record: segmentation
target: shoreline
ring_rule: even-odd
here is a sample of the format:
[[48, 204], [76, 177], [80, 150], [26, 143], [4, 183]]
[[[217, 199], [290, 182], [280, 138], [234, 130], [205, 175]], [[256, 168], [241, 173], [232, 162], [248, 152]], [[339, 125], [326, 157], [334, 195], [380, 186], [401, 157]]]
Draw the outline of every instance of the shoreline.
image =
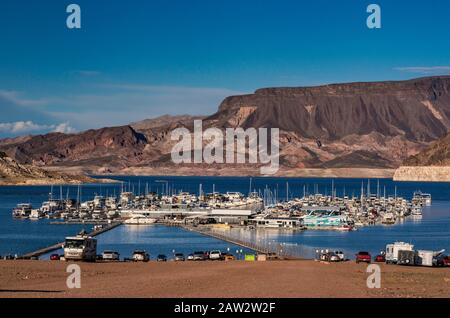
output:
[[[241, 166], [218, 166], [200, 167], [193, 165], [192, 166], [170, 167], [165, 166], [157, 167], [131, 167], [118, 170], [109, 170], [106, 172], [100, 167], [93, 166], [89, 167], [77, 166], [68, 168], [73, 173], [84, 174], [101, 177], [126, 176], [188, 176], [190, 177], [195, 176], [236, 177], [276, 177], [309, 178], [393, 178], [396, 169], [348, 168], [290, 168], [280, 167], [280, 169], [275, 175], [261, 175], [259, 168], [248, 168]], [[61, 171], [64, 167], [53, 166], [45, 167], [46, 171]]]

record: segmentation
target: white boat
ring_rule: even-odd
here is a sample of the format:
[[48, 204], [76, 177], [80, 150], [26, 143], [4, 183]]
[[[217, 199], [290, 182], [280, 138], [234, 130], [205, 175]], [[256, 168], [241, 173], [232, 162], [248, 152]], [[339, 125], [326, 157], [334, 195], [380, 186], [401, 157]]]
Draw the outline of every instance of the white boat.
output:
[[412, 212], [412, 215], [415, 216], [421, 216], [422, 214], [422, 209], [419, 207], [415, 207]]
[[156, 219], [143, 216], [135, 216], [131, 218], [124, 221], [124, 224], [129, 225], [149, 225], [153, 224], [157, 221]]
[[12, 216], [16, 218], [28, 218], [30, 215], [32, 211], [32, 205], [28, 203], [21, 203], [23, 204], [19, 204], [13, 209], [12, 214]]
[[44, 217], [44, 213], [39, 209], [34, 209], [31, 211], [30, 218], [30, 219], [37, 220], [35, 219], [39, 219], [43, 217]]

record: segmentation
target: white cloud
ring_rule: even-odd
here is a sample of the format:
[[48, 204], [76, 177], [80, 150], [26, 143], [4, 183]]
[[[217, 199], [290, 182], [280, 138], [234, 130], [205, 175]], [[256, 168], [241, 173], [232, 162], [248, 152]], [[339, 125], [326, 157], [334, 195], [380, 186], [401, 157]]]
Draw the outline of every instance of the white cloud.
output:
[[35, 123], [31, 121], [18, 121], [16, 122], [4, 123], [0, 123], [0, 133], [13, 134], [23, 134], [40, 132], [44, 133], [51, 132], [74, 133], [76, 130], [70, 127], [69, 123], [63, 123], [56, 125], [42, 125]]
[[44, 130], [50, 128], [46, 125], [40, 125], [36, 124], [31, 121], [17, 121], [19, 122], [5, 123], [0, 123], [0, 132], [19, 133], [27, 133], [35, 131]]
[[58, 125], [57, 124], [53, 131], [53, 132], [66, 133], [75, 133], [76, 131], [75, 129], [70, 126], [68, 122], [66, 122]]
[[395, 70], [405, 72], [411, 73], [428, 74], [450, 73], [450, 66], [436, 66], [426, 67], [420, 66], [418, 67], [400, 67], [394, 68]]

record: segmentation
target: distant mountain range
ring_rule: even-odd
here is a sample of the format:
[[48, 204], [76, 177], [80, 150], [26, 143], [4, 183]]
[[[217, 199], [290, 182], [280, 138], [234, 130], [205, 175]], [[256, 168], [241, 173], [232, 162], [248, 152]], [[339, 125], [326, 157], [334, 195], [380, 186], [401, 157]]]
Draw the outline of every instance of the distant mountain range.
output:
[[[165, 116], [131, 124], [127, 126], [105, 128], [73, 134], [52, 133], [45, 135], [23, 137], [0, 141], [0, 149], [19, 163], [35, 165], [53, 169], [71, 169], [94, 173], [139, 173], [140, 169], [149, 173], [159, 170], [174, 174], [184, 173], [188, 170], [201, 175], [207, 167], [200, 164], [196, 165], [176, 166], [171, 162], [170, 153], [174, 142], [170, 140], [170, 132], [177, 127], [192, 129], [194, 119], [203, 119], [203, 128], [214, 127], [222, 129], [229, 127], [269, 127], [280, 128], [280, 160], [282, 171], [289, 171], [293, 174], [300, 169], [372, 168], [395, 169], [404, 162], [427, 161], [430, 152], [419, 153], [425, 150], [435, 141], [447, 135], [450, 130], [450, 76], [439, 76], [405, 81], [337, 84], [315, 87], [283, 88], [267, 88], [258, 90], [253, 94], [229, 97], [224, 100], [216, 113], [210, 116]], [[217, 174], [254, 173], [252, 166], [238, 166], [243, 170], [236, 170], [224, 165], [214, 168]], [[434, 145], [435, 153], [443, 154], [441, 146]]]

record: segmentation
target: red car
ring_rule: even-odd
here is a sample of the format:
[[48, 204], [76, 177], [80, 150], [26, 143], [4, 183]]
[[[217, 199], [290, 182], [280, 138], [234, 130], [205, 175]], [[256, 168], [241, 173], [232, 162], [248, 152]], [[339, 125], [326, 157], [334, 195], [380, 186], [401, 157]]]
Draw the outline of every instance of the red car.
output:
[[437, 266], [450, 266], [450, 255], [446, 256], [444, 255], [440, 257], [437, 260]]
[[450, 254], [448, 257], [447, 255], [444, 259], [444, 266], [450, 266]]
[[384, 263], [386, 260], [385, 255], [379, 254], [381, 255], [378, 255], [376, 256], [374, 261], [377, 262]]
[[361, 251], [357, 254], [356, 255], [356, 263], [364, 262], [369, 263], [371, 263], [371, 256], [369, 252]]
[[54, 261], [59, 260], [60, 260], [60, 256], [57, 254], [53, 254], [50, 256], [50, 260]]

